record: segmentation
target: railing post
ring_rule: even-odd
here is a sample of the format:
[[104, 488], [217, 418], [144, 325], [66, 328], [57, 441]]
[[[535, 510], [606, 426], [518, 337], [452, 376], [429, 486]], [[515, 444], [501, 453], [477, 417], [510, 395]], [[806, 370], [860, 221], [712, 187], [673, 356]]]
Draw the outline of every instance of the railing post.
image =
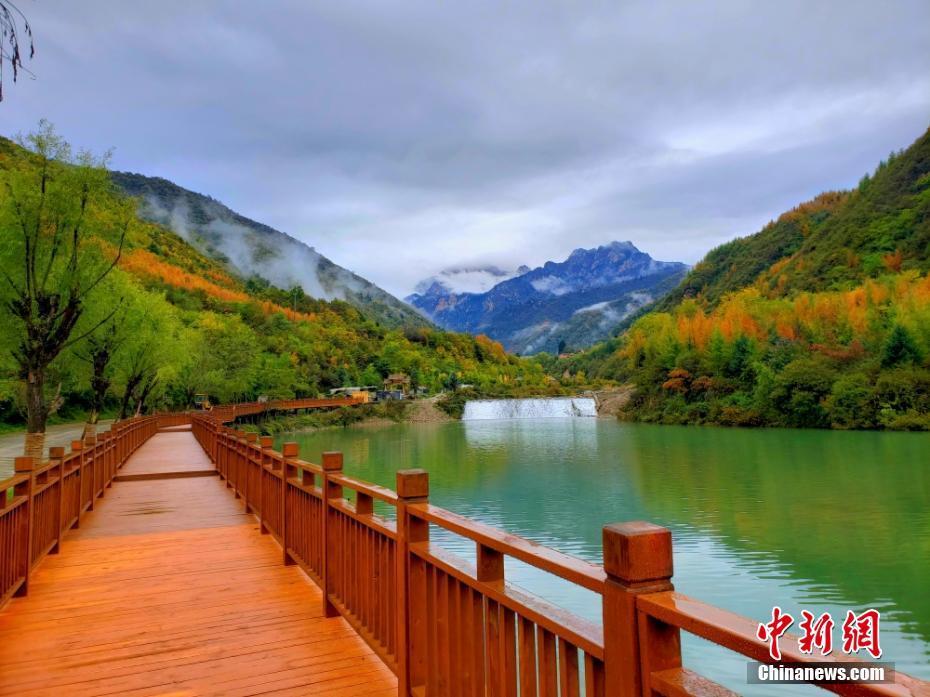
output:
[[260, 521], [260, 530], [261, 534], [268, 534], [269, 530], [265, 523], [265, 519], [268, 512], [265, 505], [266, 498], [265, 495], [265, 480], [264, 471], [266, 463], [266, 452], [271, 446], [272, 438], [265, 436], [258, 438], [259, 449], [260, 447], [259, 458], [259, 471], [260, 493], [259, 499]]
[[49, 448], [49, 458], [51, 466], [51, 470], [57, 469], [58, 474], [57, 497], [56, 541], [49, 553], [54, 554], [59, 553], [64, 521], [64, 466], [63, 461], [65, 452], [63, 447], [57, 446]]
[[84, 483], [84, 464], [83, 443], [79, 440], [73, 440], [71, 443], [71, 451], [74, 453], [79, 453], [78, 459], [77, 480], [77, 503], [76, 520], [73, 527], [76, 529], [80, 527], [80, 520], [83, 513], [84, 497], [83, 499]]
[[609, 525], [603, 528], [603, 547], [604, 569], [607, 575], [603, 597], [605, 694], [618, 697], [638, 697], [652, 694], [649, 684], [650, 676], [654, 671], [681, 665], [679, 629], [673, 627], [651, 623], [647, 620], [640, 621], [636, 607], [636, 597], [641, 594], [674, 590], [671, 581], [673, 572], [671, 532], [667, 529], [647, 522], [636, 521]]
[[84, 441], [84, 453], [85, 459], [89, 453], [90, 458], [91, 482], [91, 488], [90, 505], [88, 510], [93, 510], [97, 492], [97, 477], [96, 472], [97, 468], [96, 457], [96, 435], [88, 435]]
[[429, 541], [429, 524], [423, 520], [410, 515], [407, 506], [414, 503], [427, 503], [429, 493], [428, 473], [421, 469], [409, 469], [396, 472], [396, 489], [398, 497], [396, 530], [397, 534], [395, 554], [396, 566], [397, 620], [396, 654], [399, 697], [410, 697], [414, 688], [424, 686], [426, 682], [425, 658], [422, 650], [426, 639], [426, 614], [425, 610], [426, 586], [425, 565], [421, 562], [417, 563], [409, 552], [409, 544]]
[[210, 446], [210, 454], [215, 464], [217, 462], [219, 454], [218, 449], [218, 434], [223, 429], [222, 425], [214, 420], [210, 420], [207, 424], [200, 424], [209, 440]]
[[282, 489], [283, 493], [282, 504], [282, 535], [283, 561], [284, 565], [293, 565], [295, 562], [289, 553], [288, 518], [288, 511], [287, 507], [289, 480], [292, 475], [296, 480], [297, 474], [297, 470], [289, 461], [298, 457], [299, 447], [296, 442], [288, 442], [283, 444], [282, 449], [282, 481], [283, 485]]
[[[254, 503], [255, 492], [251, 490], [249, 484], [252, 477], [253, 466], [252, 457], [254, 450], [253, 446], [257, 440], [258, 436], [253, 432], [244, 432], [245, 440], [243, 451], [246, 472], [245, 481], [245, 509], [248, 513], [250, 504], [250, 496], [252, 497], [253, 509], [255, 508]], [[258, 494], [259, 520], [261, 521], [262, 512], [261, 506], [262, 483], [264, 478], [261, 474], [261, 468], [259, 468], [258, 487]]]
[[224, 478], [226, 487], [230, 488], [230, 467], [229, 430], [227, 427], [220, 425], [218, 439], [218, 461], [220, 465], [221, 476]]
[[104, 488], [110, 488], [112, 485], [112, 469], [110, 441], [111, 432], [106, 431], [98, 435], [98, 443], [103, 461], [103, 474], [105, 481]]
[[322, 571], [324, 610], [325, 617], [338, 617], [338, 612], [330, 600], [331, 585], [330, 572], [330, 562], [334, 556], [331, 551], [342, 548], [344, 541], [338, 538], [338, 529], [330, 523], [330, 500], [342, 498], [343, 492], [341, 486], [332, 482], [329, 476], [341, 472], [343, 467], [343, 456], [341, 452], [324, 452], [322, 456], [322, 525]]
[[26, 456], [14, 458], [14, 470], [16, 474], [28, 474], [28, 479], [15, 486], [13, 495], [26, 497], [25, 514], [16, 533], [15, 532], [21, 556], [23, 582], [14, 595], [18, 597], [27, 596], [32, 564], [32, 554], [34, 506], [35, 460], [31, 457]]
[[237, 473], [238, 477], [237, 487], [240, 497], [246, 501], [246, 511], [248, 511], [247, 495], [248, 493], [248, 477], [249, 473], [248, 464], [245, 447], [246, 443], [244, 431], [235, 430], [236, 442]]
[[248, 503], [247, 503], [249, 471], [245, 447], [246, 443], [245, 436], [245, 432], [238, 429], [234, 431], [235, 441], [235, 451], [237, 478], [236, 492], [245, 502], [246, 511], [248, 511]]

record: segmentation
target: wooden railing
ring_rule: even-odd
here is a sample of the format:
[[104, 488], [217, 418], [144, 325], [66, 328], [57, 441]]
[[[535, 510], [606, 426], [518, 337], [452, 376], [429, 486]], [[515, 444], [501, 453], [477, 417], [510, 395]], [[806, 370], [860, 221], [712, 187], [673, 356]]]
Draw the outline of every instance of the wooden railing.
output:
[[[672, 585], [672, 534], [666, 529], [643, 521], [610, 525], [603, 529], [604, 566], [589, 563], [429, 504], [428, 474], [421, 469], [397, 472], [396, 492], [344, 475], [341, 453], [324, 453], [320, 465], [299, 460], [297, 443], [286, 443], [280, 452], [271, 449], [272, 439], [230, 429], [211, 416], [193, 415], [193, 432], [230, 488], [282, 547], [284, 564], [297, 564], [323, 589], [326, 616], [342, 615], [397, 675], [400, 696], [538, 695], [542, 697], [611, 697], [704, 695], [718, 697], [735, 694], [681, 665], [680, 633], [682, 629], [754, 660], [769, 661], [766, 646], [755, 638], [757, 623], [676, 593]], [[602, 624], [591, 623], [507, 583], [504, 558], [516, 559], [598, 594], [602, 599]], [[895, 684], [834, 684], [821, 687], [842, 695], [926, 695], [930, 685], [897, 672]], [[432, 525], [474, 542], [477, 562], [473, 565], [431, 541]], [[811, 662], [815, 657], [783, 650], [788, 660]], [[385, 504], [395, 517], [375, 514], [374, 501]]]
[[161, 412], [156, 414], [158, 429], [170, 428], [188, 425], [191, 423], [190, 412]]
[[109, 430], [87, 438], [84, 442], [73, 441], [69, 453], [62, 447], [51, 447], [48, 461], [40, 463], [29, 457], [17, 457], [14, 462], [14, 476], [0, 481], [0, 608], [12, 597], [24, 595], [28, 592], [30, 572], [48, 554], [58, 553], [63, 533], [79, 524], [84, 513], [93, 509], [95, 500], [103, 496], [119, 468], [140, 445], [157, 432], [160, 417], [150, 416], [131, 419], [113, 424]]
[[348, 397], [339, 397], [337, 398], [308, 398], [281, 400], [272, 400], [215, 406], [209, 412], [205, 412], [220, 422], [227, 423], [241, 417], [257, 415], [273, 411], [294, 411], [304, 409], [333, 408], [358, 405], [364, 402]]

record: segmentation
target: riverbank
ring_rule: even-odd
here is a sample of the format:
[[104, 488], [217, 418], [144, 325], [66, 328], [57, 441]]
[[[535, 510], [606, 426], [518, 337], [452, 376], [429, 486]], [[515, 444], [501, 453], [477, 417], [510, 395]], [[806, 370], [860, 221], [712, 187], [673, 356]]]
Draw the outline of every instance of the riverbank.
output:
[[400, 401], [389, 401], [341, 408], [329, 411], [318, 411], [301, 414], [279, 415], [264, 419], [256, 423], [246, 423], [238, 426], [241, 430], [259, 433], [263, 435], [273, 435], [286, 432], [305, 431], [353, 426], [366, 427], [376, 427], [404, 423], [427, 423], [451, 421], [456, 419], [439, 408], [440, 396], [427, 399]]
[[[389, 401], [342, 408], [330, 411], [318, 411], [301, 414], [286, 414], [269, 417], [255, 423], [244, 423], [237, 426], [242, 430], [267, 435], [343, 427], [376, 427], [404, 423], [437, 423], [461, 420], [466, 402], [470, 401], [499, 400], [556, 399], [567, 395], [557, 394], [524, 395], [519, 397], [488, 397], [469, 390], [415, 400]], [[594, 399], [598, 416], [616, 418], [622, 415], [632, 393], [632, 386], [614, 387], [583, 394]]]

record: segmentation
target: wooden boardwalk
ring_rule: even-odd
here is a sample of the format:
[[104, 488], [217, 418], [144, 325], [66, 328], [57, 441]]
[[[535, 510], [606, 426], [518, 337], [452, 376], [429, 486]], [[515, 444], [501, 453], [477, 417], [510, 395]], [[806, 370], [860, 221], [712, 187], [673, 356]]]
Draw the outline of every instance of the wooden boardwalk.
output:
[[203, 476], [217, 476], [216, 469], [208, 456], [196, 442], [189, 427], [172, 427], [160, 430], [156, 442], [151, 442], [142, 447], [119, 471], [116, 476], [116, 481], [126, 481], [138, 479], [164, 479], [176, 477]]
[[[735, 693], [682, 664], [680, 635], [688, 632], [752, 660], [771, 662], [767, 643], [758, 639], [758, 622], [675, 592], [672, 582], [672, 537], [669, 529], [639, 520], [603, 527], [603, 566], [579, 559], [430, 504], [428, 472], [418, 468], [398, 471], [395, 491], [345, 475], [341, 452], [326, 452], [318, 465], [301, 459], [297, 442], [274, 451], [271, 438], [234, 430], [212, 413], [151, 415], [129, 419], [71, 449], [52, 448], [47, 462], [17, 457], [14, 476], [0, 482], [0, 690], [0, 695], [161, 695], [318, 695], [384, 697], [586, 696], [735, 697]], [[515, 559], [601, 596], [602, 622], [591, 622], [519, 589], [507, 581], [505, 561]], [[930, 697], [930, 683], [896, 672], [892, 684], [820, 684], [827, 690], [852, 697]], [[801, 654], [795, 636], [784, 635], [781, 650], [787, 662], [844, 664], [851, 656]], [[437, 528], [475, 543], [475, 564], [455, 555], [430, 536]], [[273, 403], [271, 409], [326, 408], [323, 399]], [[394, 510], [393, 517], [377, 514], [375, 502]], [[268, 402], [244, 407], [268, 410]]]
[[[60, 554], [48, 556], [31, 575], [29, 595], [13, 599], [0, 614], [0, 695], [363, 695], [370, 697], [396, 695], [396, 678], [343, 618], [324, 618], [320, 590], [295, 566], [282, 566], [282, 551], [269, 535], [260, 535], [258, 523], [217, 477], [118, 481], [75, 530], [66, 533]], [[137, 451], [119, 473], [166, 473], [211, 468], [210, 462], [190, 431], [158, 433]]]

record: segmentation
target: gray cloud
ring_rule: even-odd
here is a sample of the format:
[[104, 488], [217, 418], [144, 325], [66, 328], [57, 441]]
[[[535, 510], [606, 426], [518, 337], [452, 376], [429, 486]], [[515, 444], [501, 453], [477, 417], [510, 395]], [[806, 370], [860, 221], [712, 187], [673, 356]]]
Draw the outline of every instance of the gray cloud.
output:
[[401, 296], [418, 280], [448, 265], [494, 262], [507, 267], [563, 258], [575, 247], [626, 238], [661, 258], [696, 262], [712, 245], [755, 230], [778, 213], [825, 189], [850, 186], [891, 150], [908, 145], [930, 122], [930, 6], [922, 0], [886, 2], [544, 3], [172, 2], [125, 4], [39, 0], [24, 7], [37, 30], [38, 55], [30, 66], [39, 79], [11, 86], [0, 111], [4, 131], [27, 130], [45, 115], [74, 143], [100, 150], [116, 146], [115, 167], [169, 178], [308, 242], [329, 257]]

